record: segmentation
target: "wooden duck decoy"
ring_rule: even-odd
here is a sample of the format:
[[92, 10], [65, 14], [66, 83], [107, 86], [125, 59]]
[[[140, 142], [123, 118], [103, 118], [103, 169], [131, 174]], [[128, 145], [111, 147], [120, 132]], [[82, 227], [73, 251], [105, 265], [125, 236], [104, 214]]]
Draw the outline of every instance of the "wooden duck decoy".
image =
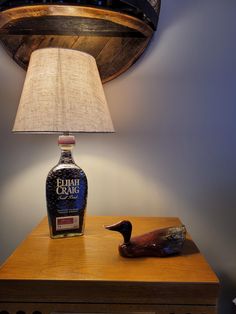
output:
[[184, 225], [177, 226], [160, 229], [155, 230], [135, 237], [131, 238], [132, 229], [132, 225], [130, 221], [124, 220], [114, 224], [104, 227], [107, 229], [112, 231], [116, 231], [121, 233], [124, 239], [124, 243], [119, 245], [119, 252], [121, 256], [126, 257], [163, 257], [172, 255], [180, 253], [183, 247], [184, 242], [186, 237], [186, 229]]

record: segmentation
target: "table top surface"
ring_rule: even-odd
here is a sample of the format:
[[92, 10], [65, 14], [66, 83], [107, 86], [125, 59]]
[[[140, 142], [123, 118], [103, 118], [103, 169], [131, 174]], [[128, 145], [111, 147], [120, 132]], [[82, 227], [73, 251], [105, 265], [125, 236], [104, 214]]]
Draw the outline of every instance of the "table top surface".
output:
[[48, 223], [46, 218], [36, 227], [16, 250], [0, 268], [0, 280], [32, 280], [81, 281], [146, 282], [151, 283], [162, 282], [207, 283], [214, 284], [218, 284], [218, 279], [188, 234], [182, 254], [175, 256], [164, 258], [153, 257], [132, 259], [121, 257], [118, 252], [118, 246], [122, 241], [121, 234], [106, 230], [103, 226], [117, 222], [124, 219], [129, 219], [133, 225], [133, 236], [141, 234], [155, 229], [182, 224], [178, 218], [170, 217], [125, 217], [103, 216], [88, 216], [86, 222], [85, 235], [80, 237], [55, 239], [49, 238]]

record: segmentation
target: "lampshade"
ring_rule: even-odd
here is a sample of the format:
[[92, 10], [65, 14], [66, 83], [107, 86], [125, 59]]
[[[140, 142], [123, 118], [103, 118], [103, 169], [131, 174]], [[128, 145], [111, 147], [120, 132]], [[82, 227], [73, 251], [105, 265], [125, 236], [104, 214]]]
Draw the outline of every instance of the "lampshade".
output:
[[24, 85], [14, 125], [13, 132], [37, 132], [41, 133], [64, 132], [114, 132], [112, 123], [103, 88], [95, 59], [89, 54], [69, 49], [55, 48], [46, 48], [37, 50], [32, 53]]

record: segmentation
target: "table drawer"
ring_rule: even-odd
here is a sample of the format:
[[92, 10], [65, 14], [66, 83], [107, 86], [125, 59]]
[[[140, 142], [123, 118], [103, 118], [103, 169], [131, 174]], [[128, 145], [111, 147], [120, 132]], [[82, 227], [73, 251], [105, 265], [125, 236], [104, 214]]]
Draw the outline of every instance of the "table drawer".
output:
[[141, 305], [129, 304], [89, 304], [55, 303], [0, 303], [0, 313], [5, 314], [33, 314], [66, 313], [76, 313], [80, 314], [89, 313], [103, 313], [105, 314], [109, 313], [124, 314], [216, 314], [216, 307], [214, 306], [183, 305], [149, 305], [145, 304]]

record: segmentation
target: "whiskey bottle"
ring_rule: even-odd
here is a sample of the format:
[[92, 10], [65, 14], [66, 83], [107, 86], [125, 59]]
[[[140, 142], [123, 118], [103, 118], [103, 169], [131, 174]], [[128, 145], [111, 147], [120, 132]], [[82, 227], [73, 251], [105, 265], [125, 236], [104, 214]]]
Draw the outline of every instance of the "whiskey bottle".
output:
[[73, 160], [71, 151], [75, 143], [75, 139], [74, 136], [64, 135], [63, 136], [59, 136], [58, 143], [61, 149], [61, 156], [59, 162], [49, 173], [46, 182], [46, 193], [48, 217], [50, 233], [51, 238], [67, 237], [83, 235], [85, 215], [87, 200], [87, 179], [83, 170], [75, 164], [74, 160]]

